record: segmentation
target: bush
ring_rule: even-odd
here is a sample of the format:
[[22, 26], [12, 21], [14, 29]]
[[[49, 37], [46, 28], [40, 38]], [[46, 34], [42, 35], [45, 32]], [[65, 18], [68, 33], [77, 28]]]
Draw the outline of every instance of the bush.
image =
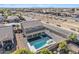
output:
[[34, 53], [24, 48], [23, 49], [19, 49], [14, 52], [14, 54], [32, 54]]
[[68, 42], [64, 41], [58, 44], [60, 45], [58, 47], [61, 49], [63, 49], [67, 47], [67, 43]]
[[43, 54], [52, 54], [52, 52], [45, 48], [39, 51], [41, 52], [38, 53]]
[[72, 33], [69, 37], [70, 40], [73, 41], [77, 40], [77, 35]]
[[69, 51], [67, 46], [67, 42], [65, 41], [62, 42], [58, 44], [60, 45], [58, 46], [60, 54], [61, 53], [68, 53]]

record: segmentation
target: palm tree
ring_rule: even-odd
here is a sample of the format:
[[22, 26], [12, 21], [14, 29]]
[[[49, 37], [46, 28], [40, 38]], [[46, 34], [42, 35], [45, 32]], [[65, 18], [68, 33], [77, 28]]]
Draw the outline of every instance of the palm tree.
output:
[[40, 50], [39, 54], [52, 54], [52, 52], [45, 48], [41, 50]]
[[20, 49], [19, 49], [14, 52], [14, 54], [32, 54], [34, 53], [24, 48]]

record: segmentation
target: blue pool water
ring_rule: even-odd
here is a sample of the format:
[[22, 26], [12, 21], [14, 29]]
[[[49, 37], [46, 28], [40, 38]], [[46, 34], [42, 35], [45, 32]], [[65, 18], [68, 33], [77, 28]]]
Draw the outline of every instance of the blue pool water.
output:
[[[33, 46], [37, 49], [44, 46], [47, 42], [50, 38], [51, 39], [52, 38], [46, 35], [42, 36], [38, 37], [40, 38], [35, 37], [37, 38], [33, 38], [37, 40], [32, 41], [28, 42], [32, 45], [30, 46]], [[33, 40], [34, 39], [32, 39], [32, 40]]]

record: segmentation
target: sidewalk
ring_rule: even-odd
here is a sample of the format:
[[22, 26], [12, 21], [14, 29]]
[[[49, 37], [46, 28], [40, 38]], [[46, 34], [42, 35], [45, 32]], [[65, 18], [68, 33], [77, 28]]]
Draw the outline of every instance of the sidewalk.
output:
[[21, 33], [17, 33], [16, 36], [17, 46], [16, 47], [17, 49], [26, 48], [26, 45], [23, 43], [25, 42], [22, 34]]

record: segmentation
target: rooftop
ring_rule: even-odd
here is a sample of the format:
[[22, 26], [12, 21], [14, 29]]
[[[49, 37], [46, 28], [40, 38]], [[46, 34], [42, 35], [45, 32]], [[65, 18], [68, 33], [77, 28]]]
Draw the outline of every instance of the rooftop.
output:
[[16, 20], [20, 20], [21, 19], [17, 16], [9, 16], [8, 15], [7, 20], [12, 21]]
[[29, 28], [37, 27], [38, 26], [42, 26], [42, 23], [39, 21], [35, 21], [37, 20], [33, 21], [26, 21], [22, 22], [22, 25], [24, 29]]
[[1, 22], [4, 18], [1, 14], [0, 16], [0, 20]]
[[13, 39], [13, 30], [11, 26], [1, 26], [0, 29], [0, 41], [11, 40]]

